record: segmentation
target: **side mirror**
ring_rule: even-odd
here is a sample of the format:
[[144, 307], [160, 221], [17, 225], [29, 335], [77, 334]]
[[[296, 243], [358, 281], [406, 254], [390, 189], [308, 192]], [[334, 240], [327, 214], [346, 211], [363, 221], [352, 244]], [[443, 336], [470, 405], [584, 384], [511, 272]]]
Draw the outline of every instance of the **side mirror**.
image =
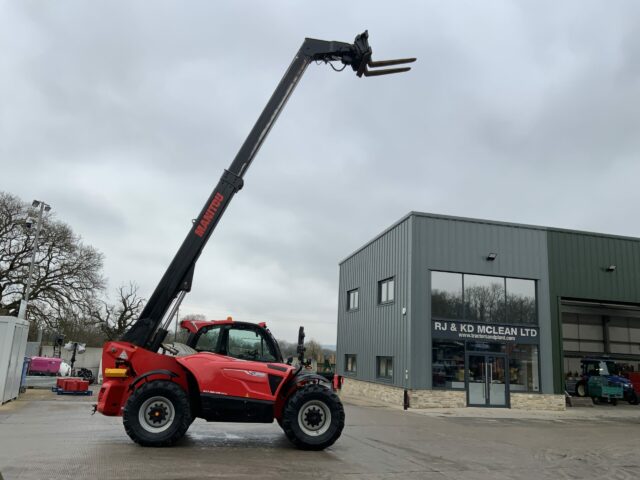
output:
[[304, 362], [304, 354], [306, 349], [304, 346], [304, 340], [305, 338], [304, 327], [302, 326], [299, 327], [298, 341], [297, 350], [298, 358], [301, 364], [305, 363]]

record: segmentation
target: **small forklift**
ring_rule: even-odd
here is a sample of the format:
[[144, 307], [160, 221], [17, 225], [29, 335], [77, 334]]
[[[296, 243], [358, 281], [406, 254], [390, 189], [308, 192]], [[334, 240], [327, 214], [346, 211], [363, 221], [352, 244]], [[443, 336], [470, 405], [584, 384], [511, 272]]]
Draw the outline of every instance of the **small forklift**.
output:
[[[356, 37], [354, 44], [306, 38], [230, 166], [223, 174], [139, 317], [122, 338], [104, 344], [102, 362], [104, 380], [99, 392], [96, 411], [109, 416], [122, 416], [125, 430], [132, 440], [143, 446], [171, 446], [182, 438], [195, 418], [216, 422], [270, 423], [276, 420], [292, 443], [300, 449], [321, 450], [333, 444], [341, 435], [345, 418], [343, 406], [325, 378], [305, 371], [303, 361], [296, 367], [284, 362], [277, 343], [264, 325], [226, 321], [183, 325], [192, 332], [186, 345], [165, 344], [169, 326], [186, 294], [190, 291], [196, 262], [234, 195], [244, 186], [243, 177], [291, 94], [311, 62], [337, 64], [343, 69], [350, 65], [358, 77], [379, 76], [409, 71], [409, 67], [377, 69], [413, 62], [415, 58], [374, 62], [366, 31]], [[302, 361], [304, 353], [304, 333], [300, 330], [298, 351]]]

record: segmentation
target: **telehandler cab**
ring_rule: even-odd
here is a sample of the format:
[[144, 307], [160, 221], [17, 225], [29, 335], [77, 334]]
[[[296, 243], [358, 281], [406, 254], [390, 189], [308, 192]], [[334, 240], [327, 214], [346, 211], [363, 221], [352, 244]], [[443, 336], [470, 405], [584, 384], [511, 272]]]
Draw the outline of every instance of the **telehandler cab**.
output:
[[376, 76], [409, 71], [409, 67], [374, 69], [413, 62], [414, 58], [375, 62], [371, 60], [372, 53], [366, 31], [356, 37], [353, 44], [307, 38], [304, 42], [230, 166], [223, 174], [138, 319], [120, 340], [107, 342], [103, 349], [103, 382], [95, 409], [106, 416], [122, 416], [126, 433], [142, 446], [170, 446], [183, 437], [193, 420], [199, 417], [208, 421], [270, 423], [277, 420], [289, 440], [299, 449], [320, 450], [334, 444], [344, 428], [344, 412], [341, 402], [324, 377], [304, 370], [304, 331], [300, 330], [298, 352], [301, 362], [297, 367], [284, 363], [277, 343], [263, 324], [257, 325], [230, 321], [183, 324], [191, 333], [188, 345], [164, 344], [168, 328], [181, 302], [191, 287], [196, 261], [235, 193], [243, 187], [243, 178], [252, 161], [307, 67], [312, 61], [351, 66], [358, 76]]

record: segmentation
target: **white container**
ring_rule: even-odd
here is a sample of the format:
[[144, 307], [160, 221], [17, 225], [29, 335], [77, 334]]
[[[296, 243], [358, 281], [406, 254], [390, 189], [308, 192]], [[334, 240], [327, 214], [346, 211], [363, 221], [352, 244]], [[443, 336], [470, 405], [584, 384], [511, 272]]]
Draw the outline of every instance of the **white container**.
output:
[[29, 325], [28, 321], [16, 317], [4, 316], [0, 316], [0, 403], [3, 404], [18, 397], [22, 374]]

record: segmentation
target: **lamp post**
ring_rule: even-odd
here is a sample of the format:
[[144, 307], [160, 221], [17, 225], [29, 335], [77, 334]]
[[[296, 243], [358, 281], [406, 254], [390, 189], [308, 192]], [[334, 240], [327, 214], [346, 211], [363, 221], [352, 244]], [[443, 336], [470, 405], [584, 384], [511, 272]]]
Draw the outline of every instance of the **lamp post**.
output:
[[[31, 261], [28, 274], [25, 294], [23, 300], [21, 300], [18, 317], [24, 319], [26, 318], [27, 309], [31, 286], [33, 272], [38, 246], [39, 236], [42, 224], [43, 213], [51, 210], [51, 206], [42, 201], [34, 200], [31, 205], [35, 208], [39, 207], [39, 211], [33, 248]], [[26, 226], [30, 227], [31, 225], [28, 221]]]

